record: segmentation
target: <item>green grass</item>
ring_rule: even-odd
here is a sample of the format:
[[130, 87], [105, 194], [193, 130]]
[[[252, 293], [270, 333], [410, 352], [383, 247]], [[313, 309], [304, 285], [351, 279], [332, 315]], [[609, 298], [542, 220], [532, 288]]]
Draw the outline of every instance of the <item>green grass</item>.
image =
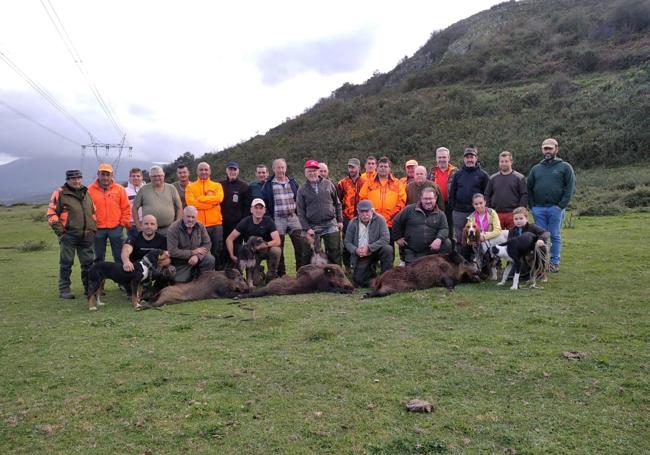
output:
[[[573, 228], [564, 230], [565, 246], [561, 274], [554, 274], [543, 289], [512, 292], [490, 283], [459, 286], [453, 294], [437, 289], [363, 301], [359, 295], [310, 295], [245, 301], [256, 309], [255, 315], [226, 300], [194, 302], [153, 311], [135, 312], [111, 283], [107, 292], [108, 306], [90, 314], [83, 300], [61, 301], [56, 292], [58, 249], [46, 225], [31, 220], [41, 208], [0, 208], [0, 247], [47, 239], [52, 247], [32, 253], [0, 248], [3, 293], [0, 297], [0, 453], [232, 453], [322, 453], [395, 454], [428, 453], [500, 453], [513, 448], [518, 454], [575, 453], [649, 453], [650, 447], [649, 312], [650, 251], [646, 243], [650, 214], [636, 213], [615, 217], [573, 219]], [[413, 398], [429, 399], [436, 406], [433, 414], [406, 413], [404, 403]], [[589, 359], [568, 361], [560, 354], [572, 350], [590, 352]], [[73, 291], [80, 293], [79, 274], [75, 267]]]

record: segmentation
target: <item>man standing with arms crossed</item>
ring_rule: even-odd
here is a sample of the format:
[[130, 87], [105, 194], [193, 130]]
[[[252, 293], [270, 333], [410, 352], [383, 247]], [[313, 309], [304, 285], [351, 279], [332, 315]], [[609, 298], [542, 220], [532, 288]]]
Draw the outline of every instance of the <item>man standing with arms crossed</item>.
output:
[[554, 273], [559, 272], [560, 266], [561, 244], [561, 227], [565, 210], [576, 189], [575, 173], [571, 165], [557, 157], [559, 149], [558, 142], [551, 137], [542, 142], [542, 152], [544, 159], [532, 168], [529, 174], [527, 183], [528, 189], [528, 199], [536, 224], [543, 229], [549, 231], [551, 236], [551, 258], [550, 271]]
[[507, 151], [503, 151], [499, 156], [499, 171], [491, 176], [485, 191], [486, 205], [490, 207], [496, 211], [500, 221], [502, 229], [510, 229], [514, 227], [513, 216], [513, 210], [518, 207], [526, 207], [528, 203], [528, 190], [526, 185], [525, 178], [522, 174], [512, 169], [512, 154]]
[[[215, 268], [219, 269], [224, 264], [219, 264], [220, 255], [223, 242], [223, 220], [221, 210], [221, 204], [224, 198], [224, 192], [221, 184], [210, 179], [211, 175], [211, 170], [210, 165], [206, 162], [200, 162], [197, 167], [197, 173], [198, 179], [187, 186], [186, 191], [186, 199], [187, 205], [195, 207], [197, 211], [196, 220], [206, 228], [211, 245], [210, 252], [215, 261]], [[187, 217], [187, 212], [184, 212], [184, 217]]]

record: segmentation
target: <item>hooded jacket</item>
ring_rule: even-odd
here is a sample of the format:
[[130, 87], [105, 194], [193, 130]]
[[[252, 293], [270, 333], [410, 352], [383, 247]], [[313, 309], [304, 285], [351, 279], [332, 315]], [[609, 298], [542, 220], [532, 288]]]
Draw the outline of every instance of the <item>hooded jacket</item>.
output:
[[70, 187], [66, 183], [52, 193], [47, 211], [47, 217], [48, 223], [53, 230], [59, 237], [65, 234], [82, 237], [96, 233], [95, 211], [93, 202], [84, 185], [78, 190]]

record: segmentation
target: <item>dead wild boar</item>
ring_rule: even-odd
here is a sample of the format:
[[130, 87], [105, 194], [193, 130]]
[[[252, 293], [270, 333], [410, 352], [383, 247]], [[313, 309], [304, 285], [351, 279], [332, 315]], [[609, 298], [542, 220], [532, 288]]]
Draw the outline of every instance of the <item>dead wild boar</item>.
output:
[[154, 298], [152, 302], [148, 302], [143, 306], [146, 308], [159, 307], [168, 304], [173, 304], [190, 301], [217, 298], [232, 298], [243, 293], [249, 292], [249, 287], [239, 271], [234, 269], [228, 269], [224, 271], [210, 271], [204, 272], [195, 280], [185, 283], [176, 284], [162, 289]]
[[475, 264], [466, 260], [456, 252], [443, 255], [432, 255], [419, 258], [407, 266], [394, 268], [387, 271], [377, 278], [373, 284], [374, 290], [364, 295], [364, 298], [386, 296], [391, 294], [435, 287], [445, 287], [452, 291], [458, 282], [480, 282], [480, 270]]
[[308, 264], [299, 269], [295, 278], [286, 276], [273, 280], [261, 289], [237, 297], [240, 298], [250, 298], [274, 295], [289, 295], [319, 292], [346, 293], [353, 293], [354, 287], [348, 279], [340, 266], [333, 264], [329, 264], [324, 266], [318, 265]]

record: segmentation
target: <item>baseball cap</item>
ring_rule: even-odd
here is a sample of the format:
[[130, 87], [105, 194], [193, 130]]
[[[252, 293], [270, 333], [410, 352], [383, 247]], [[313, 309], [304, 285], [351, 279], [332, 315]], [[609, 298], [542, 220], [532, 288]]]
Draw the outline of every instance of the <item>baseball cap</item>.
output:
[[76, 178], [81, 178], [82, 176], [82, 174], [80, 170], [67, 170], [66, 173], [66, 181], [67, 179]]
[[357, 207], [358, 211], [364, 211], [371, 210], [373, 209], [373, 205], [371, 201], [369, 200], [363, 200], [359, 202]]
[[545, 146], [553, 146], [557, 147], [558, 145], [558, 141], [552, 138], [548, 138], [544, 140], [542, 144], [542, 148]]
[[353, 166], [360, 167], [360, 160], [356, 158], [352, 158], [348, 160], [348, 166]]
[[304, 167], [307, 168], [318, 168], [319, 166], [319, 162], [315, 160], [307, 160]]
[[232, 160], [231, 160], [227, 163], [226, 167], [229, 168], [239, 169], [239, 165], [236, 161]]
[[253, 207], [256, 205], [261, 205], [264, 207], [266, 207], [264, 200], [260, 198], [254, 198], [251, 203], [251, 207]]
[[418, 166], [418, 162], [416, 160], [412, 159], [406, 162], [405, 167], [414, 166]]
[[477, 149], [468, 147], [468, 148], [465, 149], [463, 156], [471, 155], [478, 156], [478, 154]]
[[101, 163], [98, 168], [98, 171], [101, 172], [106, 172], [113, 173], [113, 168], [111, 164], [105, 163]]

